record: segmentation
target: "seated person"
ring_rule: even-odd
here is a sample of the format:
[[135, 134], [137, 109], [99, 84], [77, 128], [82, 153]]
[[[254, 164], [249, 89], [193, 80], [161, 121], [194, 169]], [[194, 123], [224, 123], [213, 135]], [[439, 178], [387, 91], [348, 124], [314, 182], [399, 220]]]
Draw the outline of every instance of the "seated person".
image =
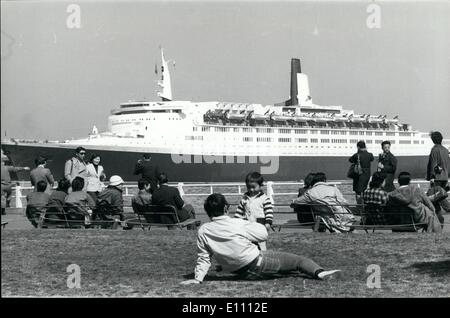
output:
[[[189, 204], [185, 204], [177, 188], [168, 186], [168, 176], [164, 173], [160, 173], [158, 176], [158, 188], [153, 192], [152, 199], [152, 205], [161, 205], [159, 206], [169, 205], [173, 206], [177, 209], [177, 213], [179, 221], [181, 222], [185, 221], [190, 218], [195, 219], [195, 212], [193, 207]], [[167, 216], [161, 215], [161, 223], [166, 224], [172, 224], [177, 222], [172, 216]], [[188, 229], [195, 229], [195, 226], [188, 225]]]
[[377, 225], [390, 224], [386, 217], [385, 211], [385, 207], [388, 200], [388, 196], [387, 191], [383, 190], [385, 181], [385, 176], [380, 172], [375, 172], [372, 176], [369, 186], [369, 189], [364, 190], [362, 198], [364, 202], [365, 208], [364, 213], [362, 217], [361, 224]]
[[95, 215], [102, 219], [109, 220], [111, 219], [110, 216], [119, 216], [120, 221], [124, 221], [123, 198], [123, 185], [124, 181], [121, 177], [117, 175], [110, 176], [108, 187], [98, 194], [97, 201], [97, 207], [95, 213]]
[[286, 252], [272, 251], [260, 251], [256, 244], [267, 241], [268, 233], [264, 225], [239, 218], [232, 218], [228, 216], [228, 209], [229, 205], [222, 194], [215, 193], [208, 196], [204, 204], [204, 208], [211, 221], [200, 227], [197, 236], [198, 259], [195, 269], [195, 278], [181, 282], [185, 285], [202, 283], [211, 265], [211, 257], [215, 258], [218, 264], [223, 270], [237, 275], [242, 279], [261, 279], [278, 274], [286, 274], [294, 272], [301, 272], [315, 279], [322, 279], [340, 270], [326, 271], [312, 260], [306, 257]]
[[[152, 204], [151, 201], [152, 196], [150, 192], [151, 186], [150, 182], [148, 180], [144, 179], [140, 179], [138, 182], [138, 193], [134, 196], [133, 196], [131, 201], [133, 210], [136, 213], [142, 212], [146, 212], [146, 208], [147, 206]], [[144, 215], [145, 219], [150, 223], [154, 221], [149, 215]]]
[[47, 181], [41, 180], [36, 183], [35, 192], [30, 192], [26, 197], [27, 200], [26, 215], [29, 220], [33, 226], [37, 228], [40, 220], [44, 218], [47, 206], [49, 201], [50, 195], [45, 192], [47, 188]]
[[316, 173], [309, 173], [305, 176], [304, 181], [304, 186], [298, 190], [298, 197], [302, 196], [305, 192], [311, 188], [312, 188], [312, 184], [314, 180], [315, 174]]
[[83, 190], [85, 183], [84, 178], [80, 177], [75, 177], [72, 182], [72, 192], [65, 197], [66, 215], [70, 220], [78, 220], [76, 221], [85, 220], [85, 224], [89, 224], [92, 215], [92, 211], [95, 206], [95, 202], [93, 201], [92, 197]]
[[59, 179], [57, 189], [51, 192], [49, 200], [46, 215], [46, 221], [51, 222], [52, 220], [56, 221], [60, 220], [64, 220], [64, 212], [65, 200], [68, 194], [71, 185], [69, 181], [65, 178], [60, 180]]
[[312, 188], [308, 190], [301, 196], [294, 200], [293, 199], [293, 204], [305, 204], [318, 205], [313, 207], [314, 210], [321, 209], [320, 205], [327, 206], [327, 210], [320, 214], [320, 218], [327, 228], [332, 232], [347, 232], [351, 231], [350, 227], [355, 220], [354, 216], [346, 206], [347, 203], [339, 189], [335, 186], [326, 184], [326, 175], [321, 172], [316, 173], [312, 182]]
[[[389, 193], [388, 206], [390, 214], [392, 212], [394, 217], [396, 213], [402, 213], [407, 208], [413, 215], [414, 222], [419, 223], [425, 223], [426, 232], [443, 232], [435, 212], [435, 210], [433, 205], [429, 198], [417, 187], [410, 184], [411, 176], [409, 172], [401, 172], [398, 177], [399, 187], [393, 191]], [[408, 217], [399, 219], [400, 224], [408, 224], [412, 222]]]
[[152, 196], [150, 192], [151, 186], [148, 180], [144, 179], [140, 179], [138, 182], [138, 193], [134, 196], [132, 198], [132, 206], [134, 211], [136, 212], [143, 211], [143, 209], [142, 208], [148, 205], [151, 205], [151, 202]]
[[[297, 214], [297, 219], [299, 223], [314, 223], [314, 219], [312, 214], [312, 210], [310, 206], [306, 205], [295, 204], [291, 204], [291, 206]], [[298, 197], [301, 197], [305, 192], [311, 188], [312, 188], [312, 183], [314, 179], [315, 173], [308, 173], [306, 177], [304, 179], [304, 186], [298, 190]]]
[[430, 187], [426, 194], [435, 207], [435, 212], [442, 226], [443, 226], [444, 222], [444, 214], [450, 212], [450, 203], [448, 194], [446, 190], [439, 185], [441, 184], [434, 182], [430, 182]]

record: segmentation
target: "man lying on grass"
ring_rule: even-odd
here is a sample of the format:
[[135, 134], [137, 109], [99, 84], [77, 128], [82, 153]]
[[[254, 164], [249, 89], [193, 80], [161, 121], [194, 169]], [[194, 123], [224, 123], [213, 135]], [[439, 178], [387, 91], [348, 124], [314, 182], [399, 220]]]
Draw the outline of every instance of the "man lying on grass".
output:
[[222, 194], [214, 193], [207, 197], [203, 207], [212, 221], [201, 226], [198, 232], [197, 244], [198, 248], [198, 257], [195, 269], [195, 279], [184, 281], [180, 284], [198, 284], [202, 282], [211, 265], [211, 257], [214, 256], [220, 267], [225, 271], [239, 275], [243, 279], [261, 279], [274, 274], [285, 274], [295, 272], [301, 272], [317, 279], [322, 279], [340, 270], [334, 270], [326, 271], [312, 260], [308, 258], [290, 253], [273, 251], [259, 251], [257, 243], [267, 241], [268, 235], [266, 227], [261, 224], [237, 218], [232, 218], [227, 215], [229, 205]]

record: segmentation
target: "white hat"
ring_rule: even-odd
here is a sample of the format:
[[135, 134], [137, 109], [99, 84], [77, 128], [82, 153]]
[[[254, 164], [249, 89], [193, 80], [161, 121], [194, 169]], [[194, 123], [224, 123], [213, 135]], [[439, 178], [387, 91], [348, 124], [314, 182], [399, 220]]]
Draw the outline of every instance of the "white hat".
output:
[[112, 175], [114, 176], [111, 176], [109, 180], [110, 184], [110, 185], [115, 186], [119, 185], [124, 183], [123, 179], [121, 177], [117, 175]]

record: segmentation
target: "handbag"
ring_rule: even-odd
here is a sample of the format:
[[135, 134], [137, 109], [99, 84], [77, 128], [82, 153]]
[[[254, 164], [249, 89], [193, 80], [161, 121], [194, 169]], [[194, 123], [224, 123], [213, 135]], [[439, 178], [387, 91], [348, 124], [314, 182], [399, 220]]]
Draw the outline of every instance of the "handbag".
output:
[[357, 156], [357, 161], [356, 163], [352, 163], [348, 171], [347, 176], [349, 178], [354, 179], [358, 177], [363, 173], [360, 161], [359, 153]]

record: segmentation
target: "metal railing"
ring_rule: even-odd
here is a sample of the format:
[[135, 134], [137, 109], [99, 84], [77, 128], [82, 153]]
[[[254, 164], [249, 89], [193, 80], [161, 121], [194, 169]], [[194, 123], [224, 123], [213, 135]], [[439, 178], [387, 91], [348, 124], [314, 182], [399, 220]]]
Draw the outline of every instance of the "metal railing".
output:
[[[225, 192], [217, 191], [220, 192], [226, 196], [242, 196], [246, 191], [245, 183], [241, 182], [231, 183], [187, 183], [179, 182], [177, 183], [169, 183], [169, 185], [177, 187], [182, 197], [192, 197], [207, 196], [215, 192], [217, 192], [213, 189], [223, 188], [237, 187], [237, 192]], [[304, 186], [304, 182], [278, 182], [268, 181], [265, 183], [266, 193], [272, 200], [274, 196], [287, 195], [298, 196], [298, 191], [292, 192], [275, 192], [274, 187], [283, 186], [295, 186], [299, 187]], [[23, 208], [22, 199], [26, 197], [22, 193], [22, 191], [33, 190], [32, 186], [26, 186], [18, 184], [14, 188], [15, 208]], [[137, 189], [137, 183], [124, 183], [124, 197], [130, 197], [134, 195], [129, 193], [131, 189]], [[189, 188], [209, 188], [209, 193], [186, 193], [185, 190]], [[341, 181], [330, 181], [326, 183], [335, 186], [352, 185], [352, 181], [345, 180]], [[410, 183], [417, 184], [418, 188], [420, 185], [428, 182], [424, 180], [414, 180]], [[342, 193], [346, 195], [354, 194], [353, 193]], [[56, 190], [56, 187], [52, 188]]]

